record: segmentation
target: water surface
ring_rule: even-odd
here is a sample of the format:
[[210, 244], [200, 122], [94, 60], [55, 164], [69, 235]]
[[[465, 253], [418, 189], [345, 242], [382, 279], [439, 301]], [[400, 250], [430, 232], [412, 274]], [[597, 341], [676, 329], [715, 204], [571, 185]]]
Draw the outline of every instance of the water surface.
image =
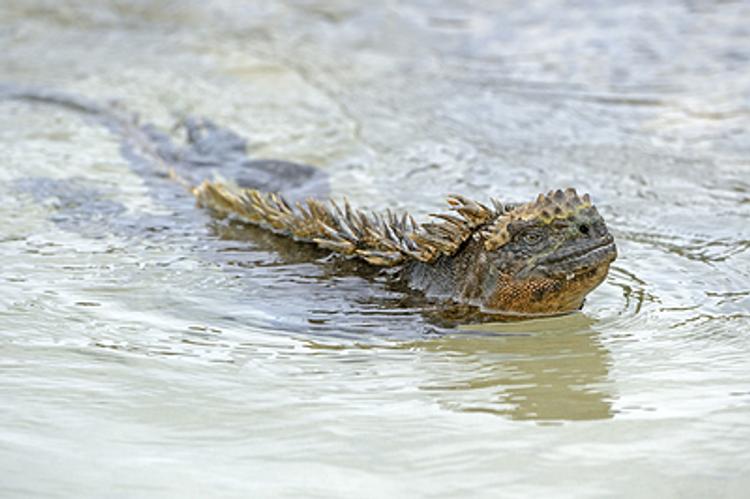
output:
[[122, 106], [168, 132], [185, 116], [204, 116], [249, 138], [248, 154], [316, 164], [330, 175], [333, 192], [362, 207], [407, 209], [420, 216], [442, 209], [446, 193], [524, 201], [544, 190], [571, 185], [591, 194], [616, 236], [621, 254], [610, 275], [578, 315], [510, 324], [446, 327], [424, 303], [389, 287], [377, 273], [331, 265], [324, 254], [210, 218], [181, 188], [122, 158], [119, 138], [91, 118], [63, 108], [0, 100], [0, 260], [0, 495], [10, 497], [300, 497], [552, 497], [742, 497], [750, 484], [750, 143], [750, 10], [743, 2], [528, 2], [180, 1], [5, 0], [0, 7], [0, 75], [3, 83], [51, 88]]

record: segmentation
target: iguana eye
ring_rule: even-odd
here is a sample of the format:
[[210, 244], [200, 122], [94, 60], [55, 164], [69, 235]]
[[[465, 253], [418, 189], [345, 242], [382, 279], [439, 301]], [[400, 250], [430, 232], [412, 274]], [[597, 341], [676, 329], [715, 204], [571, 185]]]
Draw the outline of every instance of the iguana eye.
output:
[[535, 231], [533, 232], [528, 232], [523, 235], [523, 240], [526, 244], [531, 245], [535, 245], [540, 243], [542, 239], [542, 238], [541, 234]]

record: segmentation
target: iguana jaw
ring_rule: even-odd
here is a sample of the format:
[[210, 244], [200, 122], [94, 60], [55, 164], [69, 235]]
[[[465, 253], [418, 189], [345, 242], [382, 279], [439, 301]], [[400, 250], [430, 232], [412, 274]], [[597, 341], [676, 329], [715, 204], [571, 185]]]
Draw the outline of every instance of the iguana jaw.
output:
[[610, 235], [608, 243], [601, 243], [584, 253], [577, 254], [551, 264], [535, 266], [531, 271], [524, 270], [522, 276], [503, 274], [489, 275], [485, 282], [485, 292], [479, 305], [485, 313], [509, 313], [525, 315], [555, 315], [575, 311], [581, 308], [586, 295], [602, 283], [606, 277], [611, 263], [616, 257], [616, 249]]
[[581, 308], [586, 295], [600, 284], [606, 277], [609, 267], [608, 263], [578, 274], [572, 279], [557, 279], [538, 277], [521, 280], [504, 280], [498, 283], [497, 291], [479, 305], [482, 311], [486, 313], [524, 315], [535, 316], [556, 315], [573, 312]]

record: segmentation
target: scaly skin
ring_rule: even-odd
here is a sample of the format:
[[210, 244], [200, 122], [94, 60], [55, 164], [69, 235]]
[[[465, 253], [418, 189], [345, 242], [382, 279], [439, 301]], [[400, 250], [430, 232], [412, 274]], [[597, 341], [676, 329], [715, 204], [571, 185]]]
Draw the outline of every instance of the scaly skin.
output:
[[[437, 264], [413, 263], [406, 272], [414, 287], [435, 293], [440, 286], [454, 301], [476, 305], [488, 313], [513, 313], [525, 315], [543, 315], [563, 313], [580, 309], [585, 297], [605, 279], [611, 262], [616, 258], [616, 248], [612, 237], [597, 210], [586, 201], [570, 209], [561, 209], [561, 213], [552, 219], [542, 214], [546, 212], [535, 203], [522, 206], [504, 217], [500, 217], [487, 228], [478, 230], [456, 254], [442, 257], [443, 261]], [[550, 199], [566, 197], [564, 191], [555, 191], [545, 196], [542, 206]], [[572, 200], [577, 198], [573, 190], [566, 191]], [[518, 217], [518, 211], [529, 210], [525, 217]], [[504, 231], [499, 241], [497, 231]], [[449, 279], [441, 279], [441, 275], [447, 275]]]
[[351, 208], [347, 202], [341, 207], [333, 201], [323, 202], [312, 200], [292, 207], [278, 195], [237, 188], [221, 183], [204, 182], [192, 191], [200, 204], [224, 215], [229, 215], [284, 235], [366, 261], [374, 265], [399, 268], [400, 278], [411, 288], [423, 291], [427, 296], [442, 298], [479, 307], [483, 312], [526, 315], [549, 315], [569, 312], [581, 309], [585, 297], [604, 280], [617, 253], [613, 238], [587, 194], [580, 198], [573, 189], [552, 191], [529, 203], [518, 205], [505, 205], [493, 200], [491, 208], [456, 195], [448, 199], [457, 215], [432, 215], [442, 222], [419, 225], [408, 215], [365, 213]]

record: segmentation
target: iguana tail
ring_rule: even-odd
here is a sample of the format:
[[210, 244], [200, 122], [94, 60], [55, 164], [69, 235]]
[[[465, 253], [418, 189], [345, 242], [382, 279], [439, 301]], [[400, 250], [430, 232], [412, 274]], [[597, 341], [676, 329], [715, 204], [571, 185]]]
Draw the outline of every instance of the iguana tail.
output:
[[11, 100], [17, 100], [54, 106], [91, 116], [101, 123], [111, 131], [125, 140], [129, 148], [137, 150], [149, 158], [155, 168], [161, 173], [169, 176], [183, 185], [187, 188], [191, 187], [188, 181], [180, 176], [158, 151], [153, 139], [142, 126], [138, 124], [137, 119], [134, 115], [124, 112], [111, 105], [101, 105], [85, 98], [76, 96], [61, 92], [44, 89], [22, 87], [0, 83], [0, 99]]
[[[237, 186], [226, 182], [205, 180], [198, 182], [194, 171], [183, 167], [184, 151], [174, 148], [168, 138], [151, 127], [141, 126], [133, 115], [121, 111], [111, 106], [103, 106], [86, 99], [54, 91], [22, 88], [9, 85], [0, 85], [0, 99], [16, 99], [58, 106], [92, 116], [125, 140], [128, 151], [134, 150], [145, 156], [159, 172], [179, 183], [195, 196], [200, 205], [224, 216], [231, 216], [271, 231], [339, 253], [362, 259], [373, 265], [390, 267], [412, 260], [429, 263], [444, 255], [452, 255], [474, 234], [509, 210], [494, 199], [491, 207], [459, 196], [449, 196], [448, 202], [455, 214], [435, 214], [436, 221], [419, 225], [408, 213], [398, 216], [390, 210], [380, 213], [353, 209], [345, 199], [341, 205], [332, 200], [323, 201], [312, 198], [291, 204], [280, 194], [257, 189]], [[235, 148], [244, 149], [244, 142], [236, 136], [226, 133], [222, 138]], [[265, 162], [274, 166], [296, 166], [285, 162]], [[198, 158], [197, 165], [204, 165], [206, 158]], [[217, 158], [209, 157], [215, 164]], [[250, 170], [260, 174], [260, 169]]]

